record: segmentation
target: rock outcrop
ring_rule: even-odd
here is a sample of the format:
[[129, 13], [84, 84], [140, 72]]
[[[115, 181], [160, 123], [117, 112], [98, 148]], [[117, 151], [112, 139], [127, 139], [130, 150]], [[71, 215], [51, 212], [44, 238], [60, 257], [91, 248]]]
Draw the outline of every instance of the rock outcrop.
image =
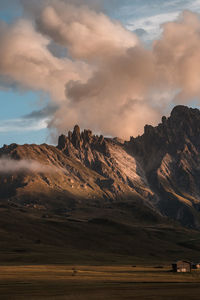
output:
[[[77, 124], [73, 131], [68, 133], [68, 136], [60, 135], [57, 148], [61, 150], [65, 155], [71, 159], [76, 160], [83, 164], [83, 165], [102, 177], [97, 179], [96, 183], [104, 193], [104, 198], [113, 200], [126, 198], [129, 195], [148, 198], [152, 200], [154, 196], [150, 190], [144, 174], [139, 164], [132, 155], [128, 154], [125, 143], [118, 139], [105, 138], [102, 136], [93, 135], [91, 130], [85, 130], [81, 132]], [[152, 202], [146, 202], [151, 206], [152, 206]]]

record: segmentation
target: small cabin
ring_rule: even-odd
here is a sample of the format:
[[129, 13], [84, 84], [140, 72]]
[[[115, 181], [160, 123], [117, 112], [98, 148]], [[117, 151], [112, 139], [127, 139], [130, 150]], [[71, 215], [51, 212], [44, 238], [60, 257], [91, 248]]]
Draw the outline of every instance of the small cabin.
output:
[[185, 261], [179, 260], [181, 261], [177, 261], [177, 262], [172, 264], [173, 273], [174, 272], [191, 272], [191, 268], [192, 268], [191, 262]]

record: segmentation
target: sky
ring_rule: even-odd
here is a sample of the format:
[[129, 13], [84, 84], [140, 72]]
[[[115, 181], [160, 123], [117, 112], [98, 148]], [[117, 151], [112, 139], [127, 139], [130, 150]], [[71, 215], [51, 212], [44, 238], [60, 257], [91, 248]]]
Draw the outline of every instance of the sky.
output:
[[89, 128], [98, 133], [102, 133], [108, 136], [118, 136], [127, 139], [132, 135], [142, 134], [145, 123], [156, 125], [163, 114], [168, 114], [173, 106], [177, 104], [185, 104], [199, 107], [199, 96], [200, 98], [198, 71], [200, 43], [198, 35], [200, 25], [198, 20], [200, 11], [200, 0], [113, 0], [109, 1], [59, 0], [25, 1], [21, 0], [0, 0], [0, 145], [14, 143], [22, 144], [27, 143], [56, 143], [56, 139], [59, 134], [65, 133], [78, 123], [83, 128]]

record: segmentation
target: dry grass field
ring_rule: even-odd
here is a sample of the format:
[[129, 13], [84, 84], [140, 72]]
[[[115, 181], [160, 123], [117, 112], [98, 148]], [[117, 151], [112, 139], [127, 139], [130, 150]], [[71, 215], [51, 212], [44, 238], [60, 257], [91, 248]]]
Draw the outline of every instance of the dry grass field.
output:
[[0, 300], [31, 299], [48, 299], [85, 300], [107, 300], [138, 299], [159, 300], [200, 299], [200, 271], [193, 271], [192, 273], [178, 274], [170, 272], [170, 266], [159, 268], [155, 266], [144, 267], [126, 266], [81, 266], [49, 265], [26, 265], [22, 266], [0, 266]]
[[[126, 214], [121, 214], [124, 219], [114, 220], [111, 217], [83, 220], [85, 211], [81, 211], [71, 219], [60, 216], [51, 215], [47, 218], [42, 217], [43, 212], [22, 211], [17, 208], [2, 208], [0, 222], [0, 300], [22, 300], [47, 299], [58, 300], [62, 299], [71, 300], [127, 300], [131, 299], [160, 300], [185, 300], [200, 299], [200, 272], [194, 271], [190, 274], [175, 274], [170, 271], [170, 263], [178, 259], [186, 259], [195, 262], [199, 261], [200, 246], [199, 231], [184, 228], [174, 224], [143, 224], [134, 219], [133, 223], [129, 222]], [[160, 264], [164, 268], [157, 268]], [[118, 209], [115, 214], [118, 216]]]

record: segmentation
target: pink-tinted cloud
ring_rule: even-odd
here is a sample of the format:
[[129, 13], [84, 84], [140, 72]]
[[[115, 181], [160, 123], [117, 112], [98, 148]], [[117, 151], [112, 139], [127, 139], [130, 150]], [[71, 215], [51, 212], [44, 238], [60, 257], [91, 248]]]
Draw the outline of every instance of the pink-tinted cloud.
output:
[[[167, 113], [169, 108], [176, 103], [187, 103], [200, 98], [200, 79], [199, 74], [200, 54], [200, 26], [199, 15], [188, 11], [183, 12], [176, 22], [170, 22], [163, 25], [163, 33], [160, 39], [154, 42], [151, 49], [145, 47], [138, 39], [135, 34], [130, 32], [119, 23], [110, 19], [104, 14], [86, 3], [69, 1], [43, 1], [39, 11], [31, 8], [32, 15], [29, 20], [23, 19], [12, 25], [0, 24], [0, 75], [16, 83], [23, 88], [41, 90], [50, 94], [52, 101], [57, 103], [58, 108], [49, 124], [49, 128], [55, 129], [60, 133], [72, 128], [77, 122], [81, 127], [90, 128], [100, 133], [127, 138], [131, 135], [141, 134], [146, 123], [156, 124], [163, 113]], [[66, 49], [66, 58], [58, 57], [51, 52], [49, 45], [53, 43]]]

